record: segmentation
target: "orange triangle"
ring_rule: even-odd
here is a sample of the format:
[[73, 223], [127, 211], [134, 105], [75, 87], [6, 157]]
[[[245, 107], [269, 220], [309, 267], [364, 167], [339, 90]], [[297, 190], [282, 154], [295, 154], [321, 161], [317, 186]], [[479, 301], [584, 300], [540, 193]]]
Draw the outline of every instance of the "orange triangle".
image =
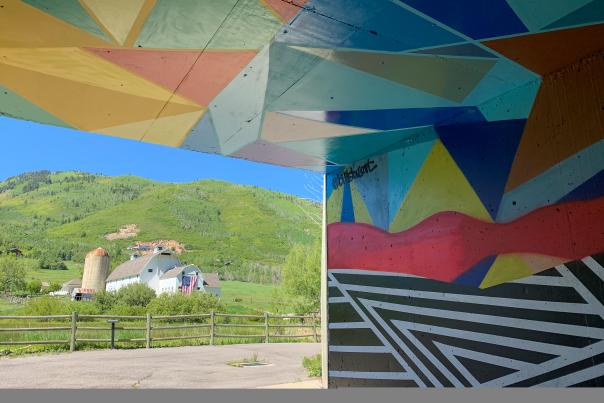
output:
[[594, 100], [601, 99], [604, 86], [604, 60], [600, 57], [594, 57], [575, 67], [566, 69], [558, 74], [544, 78], [536, 98], [516, 154], [507, 182], [506, 191], [509, 191], [540, 174], [560, 162], [604, 138], [604, 111], [601, 104]]
[[560, 69], [569, 64], [598, 51], [604, 49], [604, 23], [585, 27], [566, 29], [535, 34], [524, 35], [484, 42], [485, 45], [539, 74], [546, 75]]
[[206, 50], [202, 53], [195, 51], [146, 50], [122, 49], [110, 49], [88, 48], [94, 53], [149, 80], [162, 85], [178, 94], [189, 98], [203, 105], [208, 105], [215, 96], [230, 83], [256, 55], [256, 51], [222, 51]]
[[286, 22], [290, 20], [301, 10], [303, 6], [306, 2], [306, 0], [291, 0], [287, 1], [279, 0], [261, 0], [267, 7], [283, 21]]

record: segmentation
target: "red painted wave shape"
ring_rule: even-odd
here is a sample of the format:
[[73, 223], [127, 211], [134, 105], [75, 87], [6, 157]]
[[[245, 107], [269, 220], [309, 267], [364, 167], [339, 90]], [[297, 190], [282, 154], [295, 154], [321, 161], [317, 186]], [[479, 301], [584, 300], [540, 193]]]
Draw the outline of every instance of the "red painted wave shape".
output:
[[510, 253], [531, 253], [552, 256], [570, 260], [576, 260], [604, 250], [604, 197], [592, 200], [564, 203], [538, 209], [510, 223], [492, 223], [484, 222], [461, 213], [448, 211], [435, 214], [412, 228], [398, 233], [389, 233], [371, 225], [351, 223], [335, 223], [328, 225], [328, 269], [354, 269], [404, 273], [451, 282], [487, 256]]

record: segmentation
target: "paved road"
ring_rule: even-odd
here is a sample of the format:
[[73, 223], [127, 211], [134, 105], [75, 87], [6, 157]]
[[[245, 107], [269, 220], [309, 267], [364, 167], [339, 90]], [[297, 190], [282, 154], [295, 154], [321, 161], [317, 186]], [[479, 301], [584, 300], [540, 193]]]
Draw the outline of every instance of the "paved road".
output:
[[[308, 381], [302, 362], [303, 357], [320, 353], [320, 344], [312, 343], [282, 344], [255, 344], [166, 348], [125, 350], [109, 350], [91, 351], [0, 359], [0, 388], [254, 388]], [[227, 365], [226, 361], [237, 360], [251, 357], [257, 352], [259, 360], [270, 362], [270, 366], [238, 368]]]

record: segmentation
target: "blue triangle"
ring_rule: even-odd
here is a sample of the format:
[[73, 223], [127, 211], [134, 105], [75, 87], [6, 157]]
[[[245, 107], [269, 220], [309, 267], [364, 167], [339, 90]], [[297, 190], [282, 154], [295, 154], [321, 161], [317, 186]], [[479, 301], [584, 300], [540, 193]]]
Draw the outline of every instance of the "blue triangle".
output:
[[482, 282], [488, 271], [492, 265], [497, 255], [492, 255], [494, 256], [489, 256], [483, 259], [467, 271], [455, 279], [453, 283], [464, 285], [468, 285], [478, 287]]
[[484, 123], [443, 126], [436, 128], [441, 140], [468, 180], [492, 217], [496, 217], [512, 163], [527, 119], [510, 120]]
[[355, 218], [353, 204], [351, 191], [349, 183], [345, 183], [343, 191], [343, 196], [341, 218], [340, 222], [355, 222]]
[[388, 154], [382, 154], [382, 155], [370, 158], [369, 160], [362, 160], [357, 165], [361, 165], [366, 161], [371, 163], [371, 171], [358, 178], [355, 179], [355, 186], [361, 196], [370, 215], [374, 226], [381, 228], [385, 230], [389, 227], [388, 214], [388, 206], [385, 202], [388, 198]]
[[588, 200], [600, 197], [604, 195], [604, 170], [601, 171], [563, 197], [559, 202], [575, 201], [582, 200]]

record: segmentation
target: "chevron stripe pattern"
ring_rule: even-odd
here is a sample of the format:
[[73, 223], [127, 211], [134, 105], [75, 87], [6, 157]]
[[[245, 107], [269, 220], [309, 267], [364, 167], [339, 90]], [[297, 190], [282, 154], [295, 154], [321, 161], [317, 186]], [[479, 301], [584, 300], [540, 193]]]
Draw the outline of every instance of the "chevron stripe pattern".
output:
[[395, 275], [355, 270], [329, 270], [329, 371], [330, 387], [378, 386], [443, 387], [559, 387], [604, 386], [604, 254], [599, 254], [552, 268], [535, 275], [482, 290], [474, 287], [448, 283], [405, 275]]

